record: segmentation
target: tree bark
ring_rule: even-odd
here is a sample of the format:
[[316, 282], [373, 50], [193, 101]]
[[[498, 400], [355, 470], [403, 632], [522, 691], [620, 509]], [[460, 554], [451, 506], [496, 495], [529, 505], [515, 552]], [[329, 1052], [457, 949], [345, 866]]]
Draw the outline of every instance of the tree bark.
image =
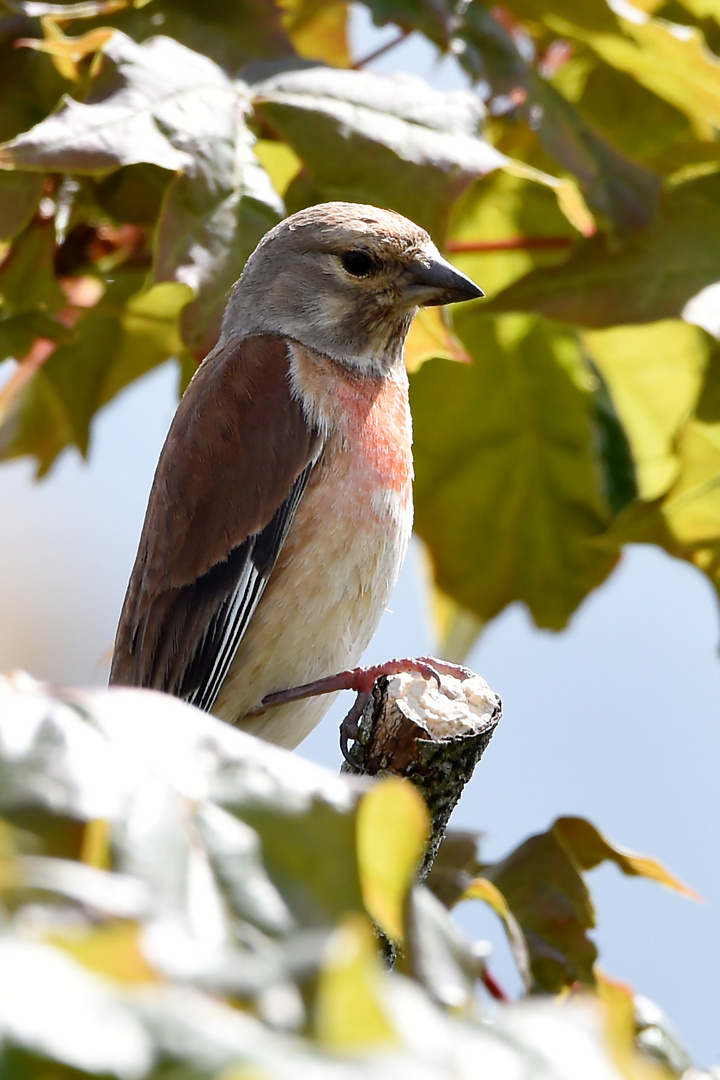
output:
[[466, 669], [431, 659], [431, 664], [440, 672], [441, 686], [415, 673], [378, 677], [359, 722], [359, 732], [349, 752], [350, 760], [341, 767], [344, 773], [376, 776], [390, 775], [408, 778], [422, 794], [431, 816], [431, 834], [418, 879], [423, 881], [431, 869], [452, 812], [489, 742], [502, 714], [502, 702], [481, 677]]

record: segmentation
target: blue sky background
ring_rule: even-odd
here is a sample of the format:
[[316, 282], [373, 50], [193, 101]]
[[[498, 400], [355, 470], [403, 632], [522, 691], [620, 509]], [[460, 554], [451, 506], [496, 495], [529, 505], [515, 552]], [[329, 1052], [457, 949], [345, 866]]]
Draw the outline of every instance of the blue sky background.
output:
[[[720, 815], [720, 677], [718, 608], [712, 588], [697, 571], [649, 547], [630, 548], [612, 578], [586, 601], [565, 634], [536, 631], [521, 608], [509, 609], [489, 627], [468, 661], [504, 698], [505, 716], [454, 817], [455, 825], [484, 831], [484, 856], [498, 858], [531, 833], [543, 830], [560, 814], [588, 816], [615, 843], [655, 856], [707, 899], [699, 905], [650, 883], [624, 877], [612, 866], [590, 874], [602, 967], [660, 1004], [675, 1023], [698, 1065], [720, 1064], [720, 867], [717, 856]], [[0, 537], [0, 671], [21, 666], [41, 678], [62, 683], [102, 683], [157, 456], [175, 407], [176, 370], [170, 363], [126, 391], [102, 415], [94, 433], [89, 465], [68, 452], [47, 480], [36, 486], [28, 461], [0, 466], [0, 494], [4, 523]], [[420, 558], [412, 550], [402, 579], [368, 655], [369, 661], [433, 651]], [[466, 904], [457, 916], [472, 935], [488, 937], [495, 945], [493, 972], [513, 992], [519, 985], [495, 919], [479, 904]], [[379, 70], [402, 69], [429, 76], [442, 88], [458, 86], [457, 77], [446, 63], [436, 71], [432, 51], [412, 39], [377, 65]], [[342, 702], [303, 745], [302, 754], [337, 770], [337, 721], [349, 702]], [[369, 51], [380, 37], [359, 17], [355, 26], [358, 53]]]

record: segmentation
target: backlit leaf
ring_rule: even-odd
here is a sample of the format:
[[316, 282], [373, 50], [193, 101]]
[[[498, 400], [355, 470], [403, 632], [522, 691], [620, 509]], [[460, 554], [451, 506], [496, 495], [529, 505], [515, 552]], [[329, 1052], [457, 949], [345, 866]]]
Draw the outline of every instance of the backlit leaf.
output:
[[720, 122], [720, 61], [708, 49], [700, 31], [687, 26], [681, 27], [661, 19], [655, 20], [639, 14], [622, 22], [624, 33], [618, 34], [592, 33], [584, 35], [587, 42], [607, 62], [631, 74], [636, 80], [672, 105], [686, 113], [692, 120], [698, 137], [709, 139]]
[[524, 936], [517, 920], [510, 909], [502, 893], [492, 882], [485, 878], [477, 877], [469, 884], [458, 901], [478, 899], [488, 904], [503, 922], [516, 965], [525, 983], [529, 987], [531, 980], [528, 951]]
[[[181, 352], [183, 346], [178, 331], [178, 314], [193, 294], [187, 286], [175, 283], [157, 285], [146, 292], [136, 293], [145, 275], [127, 271], [116, 274], [99, 302], [80, 317], [74, 326], [73, 341], [58, 346], [37, 369], [8, 404], [0, 431], [0, 456], [11, 457], [30, 452], [39, 458], [42, 470], [46, 470], [65, 445], [74, 443], [83, 454], [88, 450], [91, 423], [96, 411], [128, 383]], [[42, 453], [37, 440], [39, 431], [43, 432]]]
[[475, 79], [486, 79], [495, 95], [514, 96], [517, 113], [528, 122], [549, 155], [577, 177], [587, 203], [618, 232], [649, 225], [656, 214], [659, 185], [653, 174], [625, 158], [586, 121], [580, 112], [547, 81], [539, 76], [535, 67], [525, 59], [508, 33], [484, 4], [469, 4], [457, 34], [466, 47], [460, 54], [460, 60]]
[[563, 264], [539, 270], [533, 270], [487, 303], [487, 310], [497, 312], [532, 310], [553, 318], [597, 328], [626, 323], [644, 323], [679, 317], [689, 300], [703, 288], [720, 279], [720, 249], [713, 239], [720, 229], [720, 175], [711, 175], [680, 184], [668, 191], [660, 217], [654, 230], [636, 234], [620, 250], [609, 244], [606, 237], [599, 235], [581, 243]]
[[593, 446], [591, 385], [573, 334], [526, 319], [504, 320], [491, 324], [467, 308], [454, 316], [455, 330], [474, 360], [470, 367], [439, 360], [428, 361], [412, 379], [411, 400], [415, 422], [416, 518], [417, 532], [428, 545], [440, 589], [485, 620], [516, 600], [526, 603], [538, 625], [560, 629], [587, 593], [607, 576], [615, 562], [612, 555], [595, 547], [593, 539], [603, 532], [609, 516], [596, 485], [598, 476]]
[[350, 65], [348, 38], [349, 5], [343, 0], [278, 0], [284, 13], [283, 23], [292, 42], [299, 55], [309, 59], [320, 60], [339, 67], [346, 67]]
[[622, 326], [584, 334], [583, 342], [603, 377], [630, 441], [639, 481], [640, 496], [648, 502], [666, 492], [676, 478], [680, 467], [676, 446], [678, 431], [691, 414], [697, 400], [710, 348], [708, 338], [697, 328], [676, 320], [641, 326]]

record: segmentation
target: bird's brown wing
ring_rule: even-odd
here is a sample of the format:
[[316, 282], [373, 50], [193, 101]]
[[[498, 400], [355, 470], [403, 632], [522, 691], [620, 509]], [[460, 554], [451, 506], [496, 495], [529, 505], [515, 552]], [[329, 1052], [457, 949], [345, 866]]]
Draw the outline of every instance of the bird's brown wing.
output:
[[136, 560], [129, 583], [116, 638], [110, 683], [156, 688], [187, 699], [210, 710], [277, 559], [310, 474], [322, 450], [320, 436], [306, 422], [300, 405], [290, 394], [287, 343], [279, 336], [263, 335], [229, 343], [202, 364], [178, 407], [157, 467]]

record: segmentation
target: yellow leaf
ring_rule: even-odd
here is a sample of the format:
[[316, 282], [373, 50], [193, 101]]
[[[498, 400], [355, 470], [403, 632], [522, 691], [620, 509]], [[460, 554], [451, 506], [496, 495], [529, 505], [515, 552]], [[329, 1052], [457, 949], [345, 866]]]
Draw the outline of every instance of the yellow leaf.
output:
[[657, 882], [694, 900], [701, 900], [700, 895], [685, 885], [658, 861], [648, 856], [638, 854], [610, 843], [597, 828], [583, 817], [559, 817], [553, 824], [552, 831], [582, 870], [591, 870], [605, 860], [612, 860], [625, 874], [641, 876]]
[[319, 60], [338, 67], [347, 67], [351, 64], [347, 33], [349, 12], [349, 5], [343, 0], [280, 0], [280, 6], [283, 11], [283, 23], [298, 54], [308, 59]]
[[465, 890], [459, 900], [478, 899], [488, 904], [503, 922], [512, 950], [514, 957], [524, 981], [527, 987], [531, 984], [530, 963], [526, 941], [520, 925], [510, 909], [501, 891], [490, 881], [484, 878], [475, 878]]
[[54, 20], [47, 16], [42, 16], [41, 23], [45, 39], [21, 39], [16, 42], [16, 46], [20, 45], [50, 54], [55, 67], [62, 76], [71, 81], [79, 81], [80, 75], [77, 65], [80, 60], [101, 50], [115, 32], [112, 28], [97, 28], [77, 37], [67, 37]]
[[676, 1074], [637, 1050], [635, 1012], [632, 988], [599, 972], [597, 980], [597, 994], [604, 1007], [605, 1021], [605, 1035], [607, 1046], [619, 1069], [620, 1074], [628, 1080], [673, 1080]]
[[413, 881], [429, 835], [429, 815], [423, 799], [414, 787], [405, 780], [390, 778], [379, 781], [361, 801], [357, 818], [357, 850], [363, 900], [370, 915], [392, 940], [403, 941], [403, 911], [406, 895]]
[[518, 160], [508, 158], [503, 167], [505, 171], [514, 176], [535, 181], [553, 190], [557, 199], [559, 208], [570, 223], [584, 236], [592, 236], [596, 231], [596, 223], [576, 182], [572, 179], [555, 177]]
[[93, 819], [86, 823], [84, 830], [80, 860], [88, 865], [104, 870], [110, 869], [111, 864], [110, 853], [110, 827], [108, 821], [101, 819]]
[[662, 506], [662, 513], [674, 535], [682, 544], [686, 545], [717, 541], [720, 536], [720, 425], [694, 420], [685, 428], [678, 443], [681, 465], [681, 471], [676, 484], [669, 493]]
[[158, 981], [158, 975], [146, 960], [139, 946], [139, 938], [143, 928], [134, 922], [120, 920], [87, 929], [57, 932], [48, 936], [46, 940], [71, 955], [89, 970], [119, 982], [133, 984]]
[[341, 923], [330, 939], [325, 961], [320, 972], [316, 1000], [316, 1031], [318, 1040], [326, 1047], [345, 1052], [356, 1050], [368, 1050], [381, 1045], [395, 1044], [398, 1040], [382, 1001], [383, 973], [378, 953], [377, 940], [367, 917], [352, 913]]
[[283, 195], [291, 181], [302, 167], [302, 162], [295, 152], [285, 143], [271, 140], [259, 139], [254, 146], [255, 153], [264, 169], [268, 174], [276, 190]]
[[122, 335], [120, 349], [102, 387], [101, 403], [108, 401], [121, 389], [135, 378], [143, 374], [158, 362], [158, 357], [181, 356], [184, 347], [180, 335], [178, 321], [181, 311], [192, 299], [194, 294], [190, 286], [177, 282], [161, 282], [130, 298], [119, 315], [119, 329]]
[[459, 900], [480, 899], [488, 904], [502, 920], [513, 917], [503, 895], [497, 887], [486, 878], [476, 878], [468, 885]]
[[405, 361], [409, 374], [417, 371], [424, 361], [436, 357], [470, 363], [470, 357], [452, 332], [447, 315], [441, 307], [421, 308], [412, 323], [405, 347]]

